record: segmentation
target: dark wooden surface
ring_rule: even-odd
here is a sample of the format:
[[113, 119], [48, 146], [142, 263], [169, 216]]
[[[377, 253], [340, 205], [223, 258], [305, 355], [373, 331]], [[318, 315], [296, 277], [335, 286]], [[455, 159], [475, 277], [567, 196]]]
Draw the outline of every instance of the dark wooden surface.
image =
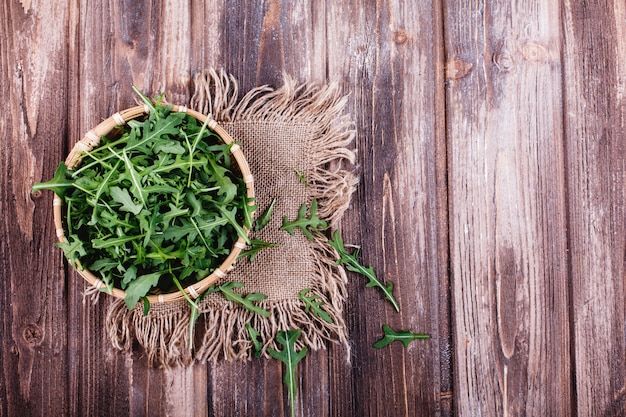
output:
[[[110, 347], [103, 326], [105, 304], [83, 303], [84, 282], [66, 267], [54, 242], [50, 193], [30, 195], [32, 183], [51, 177], [56, 165], [85, 131], [110, 114], [133, 103], [131, 84], [152, 92], [165, 91], [170, 102], [188, 102], [192, 75], [207, 67], [223, 68], [239, 79], [242, 92], [260, 84], [280, 85], [283, 71], [304, 82], [338, 81], [349, 98], [348, 109], [356, 122], [360, 187], [341, 225], [347, 241], [362, 244], [364, 261], [393, 282], [403, 312], [399, 315], [357, 277], [351, 275], [346, 318], [353, 347], [350, 366], [337, 346], [310, 354], [300, 366], [297, 416], [562, 415], [599, 416], [626, 414], [625, 307], [626, 56], [626, 7], [623, 1], [549, 1], [515, 2], [424, 0], [379, 2], [347, 0], [305, 2], [236, 0], [213, 2], [103, 0], [55, 2], [6, 0], [0, 3], [0, 147], [1, 151], [0, 244], [0, 416], [62, 415], [279, 416], [289, 415], [280, 362], [259, 360], [163, 370], [148, 368], [140, 352], [121, 354]], [[431, 340], [373, 350], [383, 323], [431, 334]]]

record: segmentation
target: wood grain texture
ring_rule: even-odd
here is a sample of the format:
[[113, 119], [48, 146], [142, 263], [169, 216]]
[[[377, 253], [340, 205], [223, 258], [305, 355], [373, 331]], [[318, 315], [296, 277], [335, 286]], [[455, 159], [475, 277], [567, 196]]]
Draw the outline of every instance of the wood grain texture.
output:
[[450, 238], [455, 349], [455, 402], [459, 415], [570, 415], [571, 401], [568, 311], [568, 284], [563, 136], [561, 111], [560, 14], [558, 2], [509, 3], [505, 2], [450, 2], [445, 3], [447, 82], [447, 124], [449, 148]]
[[617, 416], [626, 414], [625, 312], [624, 293], [625, 264], [626, 144], [624, 87], [626, 82], [626, 10], [623, 1], [581, 3], [568, 1], [563, 5], [564, 31], [565, 101], [564, 105], [568, 188], [568, 228], [571, 258], [573, 350], [576, 370], [576, 405], [579, 416]]
[[[140, 350], [124, 355], [111, 348], [103, 327], [108, 298], [96, 305], [83, 301], [84, 281], [66, 268], [54, 240], [50, 193], [29, 194], [33, 182], [49, 178], [67, 151], [93, 124], [134, 102], [132, 84], [150, 94], [165, 92], [169, 102], [188, 102], [192, 76], [206, 67], [224, 68], [240, 81], [240, 92], [260, 84], [281, 85], [284, 72], [301, 81], [340, 82], [357, 129], [359, 189], [341, 227], [346, 242], [362, 245], [362, 261], [395, 285], [394, 292], [402, 308], [400, 315], [359, 276], [351, 274], [346, 315], [352, 347], [350, 364], [342, 347], [310, 353], [298, 368], [297, 416], [567, 415], [590, 416], [626, 414], [626, 307], [624, 300], [626, 237], [626, 103], [626, 7], [622, 1], [475, 2], [444, 0], [337, 1], [293, 2], [277, 0], [168, 1], [74, 0], [62, 3], [9, 0], [0, 3], [0, 101], [6, 105], [0, 121], [0, 235], [0, 415], [289, 416], [288, 394], [282, 384], [283, 366], [277, 361], [224, 362], [165, 370], [149, 368]], [[431, 340], [413, 342], [406, 350], [399, 342], [378, 351], [370, 346], [382, 335], [381, 324], [431, 334]]]
[[43, 194], [31, 195], [30, 188], [34, 180], [52, 172], [63, 151], [62, 147], [47, 149], [50, 143], [62, 144], [67, 128], [65, 121], [68, 109], [55, 103], [66, 101], [67, 65], [67, 42], [69, 5], [43, 5], [35, 9], [25, 2], [3, 2], [0, 6], [0, 77], [2, 84], [0, 95], [4, 108], [0, 130], [0, 144], [2, 163], [0, 211], [2, 215], [0, 249], [0, 308], [3, 313], [0, 334], [0, 362], [3, 368], [0, 383], [0, 415], [43, 415], [54, 409], [60, 414], [69, 412], [67, 382], [67, 291], [62, 261], [58, 253], [49, 243], [54, 237], [49, 200]]
[[[395, 283], [394, 291], [402, 310], [398, 315], [376, 290], [363, 288], [363, 278], [351, 273], [348, 320], [355, 347], [350, 379], [335, 381], [339, 384], [333, 391], [353, 391], [343, 399], [351, 407], [336, 415], [380, 416], [385, 415], [434, 415], [445, 413], [449, 406], [444, 393], [450, 389], [446, 354], [449, 350], [447, 312], [448, 299], [440, 279], [447, 283], [447, 230], [439, 228], [437, 209], [446, 207], [445, 169], [446, 164], [445, 148], [435, 141], [445, 139], [436, 118], [443, 113], [443, 103], [437, 96], [443, 83], [441, 59], [443, 47], [438, 29], [440, 25], [439, 3], [425, 2], [390, 2], [365, 5], [359, 1], [327, 3], [328, 58], [329, 78], [339, 77], [346, 91], [352, 91], [348, 110], [356, 116], [358, 157], [362, 176], [353, 207], [342, 222], [345, 240], [362, 244], [362, 261], [373, 266], [380, 276]], [[396, 328], [429, 333], [433, 339], [411, 344], [407, 350], [397, 343], [382, 350], [370, 349], [371, 344], [381, 337], [383, 323]]]

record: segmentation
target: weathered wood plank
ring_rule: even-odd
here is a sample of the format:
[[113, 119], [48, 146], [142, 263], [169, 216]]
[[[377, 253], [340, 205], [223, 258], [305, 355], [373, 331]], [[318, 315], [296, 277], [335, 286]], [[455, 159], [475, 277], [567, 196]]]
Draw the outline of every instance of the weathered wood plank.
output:
[[626, 83], [626, 8], [622, 1], [585, 3], [566, 1], [563, 10], [565, 39], [564, 46], [565, 102], [564, 106], [567, 159], [566, 171], [568, 180], [568, 232], [570, 244], [572, 295], [572, 331], [576, 381], [576, 407], [580, 416], [601, 415], [622, 415], [626, 414], [625, 311], [624, 295], [626, 220], [626, 132], [625, 128], [626, 106], [624, 87]]
[[[350, 95], [349, 110], [355, 117], [358, 131], [357, 144], [362, 182], [355, 198], [354, 207], [342, 222], [345, 241], [361, 245], [364, 264], [372, 264], [381, 277], [395, 282], [394, 292], [401, 306], [401, 313], [397, 314], [375, 289], [366, 288], [362, 277], [350, 274], [350, 301], [347, 315], [354, 346], [351, 369], [334, 364], [331, 390], [342, 396], [334, 415], [385, 416], [416, 415], [435, 415], [449, 411], [449, 402], [441, 392], [450, 390], [450, 369], [444, 360], [449, 349], [447, 313], [447, 230], [441, 224], [437, 209], [443, 209], [445, 225], [446, 196], [445, 179], [446, 158], [443, 125], [438, 123], [438, 115], [443, 115], [442, 42], [440, 30], [440, 4], [436, 2], [391, 2], [363, 4], [357, 1], [327, 3], [327, 46], [329, 79], [338, 78]], [[433, 339], [412, 344], [406, 349], [397, 343], [378, 351], [370, 346], [382, 335], [382, 324], [388, 324], [395, 328], [429, 333]]]
[[565, 203], [564, 154], [562, 140], [560, 38], [560, 10], [558, 2], [467, 2], [445, 1], [447, 103], [447, 125], [449, 148], [450, 235], [455, 347], [455, 406], [459, 415], [569, 415], [571, 400], [568, 312], [568, 278]]
[[[130, 86], [135, 85], [149, 95], [165, 92], [169, 101], [187, 103], [189, 99], [189, 83], [191, 75], [191, 11], [188, 2], [166, 2], [153, 4], [130, 2], [100, 2], [96, 4], [81, 1], [70, 25], [77, 27], [72, 60], [72, 85], [76, 97], [69, 105], [70, 120], [69, 145], [73, 145], [88, 130], [110, 114], [135, 104], [135, 97]], [[104, 329], [105, 308], [112, 300], [106, 299], [95, 305], [81, 303], [85, 284], [81, 277], [71, 272], [69, 305], [70, 322], [81, 324], [72, 330], [72, 351], [77, 354], [70, 380], [72, 402], [80, 415], [205, 415], [208, 408], [206, 386], [207, 367], [203, 365], [188, 369], [178, 368], [167, 370], [148, 368], [140, 350], [131, 355], [124, 355], [114, 350]]]
[[67, 293], [61, 256], [51, 243], [56, 239], [52, 222], [51, 197], [43, 192], [32, 196], [30, 190], [34, 182], [52, 175], [64, 148], [49, 148], [49, 143], [62, 143], [66, 130], [66, 108], [57, 104], [66, 101], [67, 63], [67, 16], [71, 5], [33, 4], [29, 1], [4, 1], [0, 6], [0, 76], [2, 82], [0, 97], [4, 109], [0, 124], [0, 143], [2, 167], [0, 191], [0, 235], [0, 309], [3, 313], [0, 329], [0, 361], [2, 369], [0, 380], [0, 415], [25, 415], [66, 414], [69, 409], [67, 390]]

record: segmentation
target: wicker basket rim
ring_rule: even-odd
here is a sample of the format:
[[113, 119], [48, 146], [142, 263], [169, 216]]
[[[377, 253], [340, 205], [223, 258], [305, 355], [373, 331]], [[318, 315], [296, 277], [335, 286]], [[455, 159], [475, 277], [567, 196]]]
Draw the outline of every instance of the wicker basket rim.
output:
[[[125, 125], [129, 121], [150, 112], [150, 108], [146, 105], [140, 105], [117, 112], [87, 132], [83, 138], [75, 144], [66, 159], [65, 163], [68, 168], [72, 168], [79, 163], [84, 152], [92, 150], [99, 145], [101, 137], [110, 133], [114, 128]], [[240, 146], [236, 144], [232, 136], [217, 123], [210, 115], [206, 115], [182, 105], [172, 105], [172, 111], [185, 113], [194, 117], [203, 123], [208, 119], [207, 127], [219, 136], [225, 144], [233, 144], [230, 152], [239, 167], [247, 190], [247, 196], [252, 206], [255, 195], [254, 188], [254, 179], [247, 161]], [[237, 258], [246, 245], [245, 240], [241, 236], [233, 245], [227, 258], [213, 271], [208, 276], [184, 289], [185, 293], [193, 299], [197, 298], [219, 279], [223, 277], [234, 268]], [[57, 237], [60, 243], [65, 242], [65, 233], [62, 220], [62, 207], [63, 203], [60, 197], [55, 194], [53, 205], [54, 220]], [[151, 304], [156, 303], [174, 302], [186, 298], [179, 290], [175, 292], [148, 296], [148, 300]], [[105, 288], [105, 283], [86, 268], [81, 270], [75, 269], [89, 284], [98, 289]], [[103, 291], [117, 298], [124, 299], [126, 292], [118, 288], [114, 288], [110, 291]], [[250, 231], [243, 225], [244, 229], [247, 235]]]

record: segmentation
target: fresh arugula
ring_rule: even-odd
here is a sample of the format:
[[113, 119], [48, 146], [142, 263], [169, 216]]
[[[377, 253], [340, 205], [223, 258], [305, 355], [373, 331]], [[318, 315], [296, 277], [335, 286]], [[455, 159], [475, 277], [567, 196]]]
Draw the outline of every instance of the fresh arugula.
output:
[[267, 242], [256, 238], [252, 238], [248, 247], [248, 248], [244, 250], [239, 254], [238, 258], [242, 258], [249, 257], [249, 262], [253, 262], [256, 258], [258, 254], [261, 250], [266, 249], [270, 247], [276, 247], [280, 245], [276, 243]]
[[270, 317], [270, 312], [254, 304], [256, 302], [267, 299], [267, 295], [255, 292], [242, 296], [232, 290], [244, 287], [243, 282], [228, 282], [221, 285], [210, 287], [207, 291], [212, 293], [221, 292], [227, 300], [238, 303], [248, 310], [264, 317]]
[[270, 222], [274, 207], [276, 202], [276, 198], [273, 198], [270, 204], [266, 209], [259, 217], [256, 221], [254, 227], [254, 231], [259, 231], [263, 229]]
[[246, 323], [245, 327], [248, 331], [249, 336], [254, 348], [254, 354], [256, 358], [260, 358], [263, 345], [261, 341], [259, 339], [260, 333], [255, 329], [254, 329], [250, 323]]
[[284, 346], [284, 350], [280, 351], [272, 349], [267, 350], [270, 355], [274, 358], [281, 361], [285, 366], [284, 384], [288, 389], [290, 402], [291, 416], [295, 416], [295, 399], [297, 392], [296, 365], [306, 356], [307, 350], [306, 346], [296, 352], [295, 343], [301, 335], [301, 330], [297, 329], [293, 329], [288, 331], [278, 331], [276, 338], [277, 342]]
[[405, 348], [407, 348], [410, 342], [417, 339], [427, 339], [431, 337], [426, 334], [411, 333], [413, 332], [406, 330], [395, 331], [389, 326], [385, 324], [382, 327], [384, 334], [383, 338], [374, 343], [373, 347], [379, 349], [384, 347], [390, 344], [395, 341], [399, 341], [403, 343]]
[[316, 199], [312, 199], [309, 211], [309, 215], [307, 218], [307, 208], [306, 203], [302, 204], [299, 209], [297, 218], [293, 221], [290, 221], [286, 215], [283, 219], [283, 223], [279, 230], [286, 230], [290, 235], [294, 235], [296, 228], [299, 228], [304, 235], [310, 240], [314, 240], [314, 233], [319, 233], [325, 230], [328, 226], [324, 220], [321, 220], [317, 214], [318, 204]]
[[305, 306], [305, 312], [307, 313], [311, 312], [313, 316], [317, 317], [326, 322], [332, 324], [333, 320], [327, 311], [322, 308], [323, 302], [318, 300], [320, 296], [313, 294], [315, 295], [307, 296], [307, 295], [311, 290], [311, 288], [306, 288], [301, 291], [298, 294], [299, 299], [304, 302]]
[[[242, 237], [248, 242], [245, 226], [250, 230], [252, 213], [256, 207], [248, 197], [245, 183], [231, 168], [230, 145], [226, 144], [204, 124], [186, 113], [175, 112], [158, 98], [154, 103], [141, 96], [150, 109], [148, 116], [133, 120], [107, 137], [101, 137], [101, 146], [83, 154], [80, 165], [71, 169], [61, 162], [50, 181], [33, 185], [33, 192], [44, 189], [52, 189], [63, 201], [66, 209], [64, 213], [65, 241], [59, 244], [72, 266], [89, 269], [100, 275], [107, 291], [114, 287], [125, 290], [127, 308], [133, 308], [141, 299], [147, 309], [146, 295], [156, 292], [169, 292], [195, 283], [208, 275], [223, 262], [237, 238]], [[192, 313], [198, 309], [191, 300]]]
[[347, 251], [342, 240], [339, 230], [334, 230], [333, 239], [327, 242], [338, 252], [339, 256], [337, 264], [345, 264], [348, 270], [365, 276], [369, 281], [366, 285], [366, 287], [377, 287], [382, 290], [386, 298], [393, 306], [398, 313], [400, 310], [399, 306], [393, 294], [393, 283], [389, 280], [386, 285], [377, 277], [372, 267], [370, 266], [366, 267], [360, 264], [358, 260], [358, 249], [352, 254]]
[[305, 175], [302, 170], [296, 169], [294, 169], [294, 171], [298, 177], [300, 183], [304, 185], [304, 187], [308, 187], [308, 182]]

